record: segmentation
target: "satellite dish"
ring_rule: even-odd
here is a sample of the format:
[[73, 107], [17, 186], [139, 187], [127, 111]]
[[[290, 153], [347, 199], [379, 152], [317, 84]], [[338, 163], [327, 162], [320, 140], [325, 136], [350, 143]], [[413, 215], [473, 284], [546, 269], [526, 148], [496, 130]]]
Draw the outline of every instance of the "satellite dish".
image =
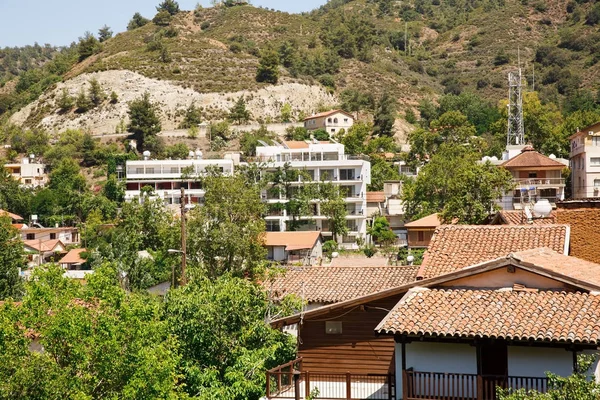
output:
[[556, 155], [552, 154], [550, 154], [549, 158], [554, 159], [556, 159]]
[[491, 156], [491, 161], [498, 161], [498, 157], [494, 156], [492, 158]]

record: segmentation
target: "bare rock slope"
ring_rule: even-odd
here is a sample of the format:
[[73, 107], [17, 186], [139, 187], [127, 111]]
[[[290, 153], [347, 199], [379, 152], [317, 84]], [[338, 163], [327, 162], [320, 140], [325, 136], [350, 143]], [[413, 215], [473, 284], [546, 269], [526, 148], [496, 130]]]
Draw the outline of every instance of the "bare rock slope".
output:
[[[69, 129], [86, 129], [97, 135], [115, 133], [122, 126], [128, 122], [128, 102], [140, 97], [144, 92], [148, 92], [152, 101], [158, 104], [161, 112], [162, 127], [166, 130], [176, 128], [182, 118], [183, 111], [193, 102], [197, 107], [202, 107], [204, 117], [208, 119], [217, 119], [224, 117], [240, 96], [245, 96], [253, 120], [276, 120], [284, 104], [290, 104], [296, 114], [302, 112], [306, 114], [316, 112], [319, 108], [333, 106], [338, 102], [337, 98], [330, 94], [321, 86], [287, 82], [253, 91], [243, 91], [228, 93], [199, 93], [191, 89], [184, 88], [172, 82], [148, 78], [137, 73], [126, 70], [115, 70], [83, 74], [59, 84], [52, 90], [47, 92], [36, 101], [25, 107], [11, 117], [11, 122], [32, 127], [41, 127], [52, 132], [59, 132]], [[87, 92], [91, 78], [96, 78], [107, 95], [114, 91], [118, 96], [118, 102], [112, 105], [107, 101], [100, 106], [87, 112], [79, 114], [73, 111], [60, 114], [57, 101], [64, 88], [74, 99], [82, 89]]]

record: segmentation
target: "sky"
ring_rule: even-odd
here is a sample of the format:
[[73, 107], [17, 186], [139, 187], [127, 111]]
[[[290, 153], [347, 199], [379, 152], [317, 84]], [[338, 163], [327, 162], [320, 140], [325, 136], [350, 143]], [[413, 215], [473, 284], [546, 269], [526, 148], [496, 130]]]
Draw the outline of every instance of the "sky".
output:
[[[48, 43], [55, 46], [67, 45], [76, 40], [87, 31], [95, 33], [105, 24], [111, 27], [114, 33], [126, 30], [127, 23], [135, 12], [139, 12], [144, 16], [151, 19], [156, 13], [155, 6], [162, 0], [27, 0], [0, 0], [0, 48], [4, 47], [23, 46], [37, 42], [41, 45]], [[309, 11], [318, 7], [326, 2], [326, 0], [253, 0], [251, 4], [291, 12]], [[192, 10], [198, 2], [206, 7], [210, 4], [209, 0], [178, 0], [180, 8], [184, 10]]]

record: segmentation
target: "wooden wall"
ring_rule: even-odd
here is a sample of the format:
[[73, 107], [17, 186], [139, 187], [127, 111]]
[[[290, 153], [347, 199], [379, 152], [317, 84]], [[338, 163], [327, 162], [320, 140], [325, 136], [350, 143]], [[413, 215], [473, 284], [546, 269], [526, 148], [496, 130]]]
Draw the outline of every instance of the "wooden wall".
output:
[[[305, 320], [299, 331], [299, 348], [298, 355], [303, 358], [303, 370], [318, 373], [342, 373], [349, 372], [359, 374], [366, 374], [370, 373], [383, 374], [393, 372], [394, 366], [394, 341], [392, 336], [383, 335], [376, 337], [374, 329], [387, 314], [387, 310], [391, 310], [401, 298], [402, 294], [392, 297], [367, 304], [364, 309], [357, 308], [345, 315], [341, 315], [349, 310], [340, 312], [336, 311], [330, 316], [322, 316], [314, 321]], [[342, 334], [325, 334], [325, 320], [342, 321]], [[371, 308], [376, 306], [385, 310]]]

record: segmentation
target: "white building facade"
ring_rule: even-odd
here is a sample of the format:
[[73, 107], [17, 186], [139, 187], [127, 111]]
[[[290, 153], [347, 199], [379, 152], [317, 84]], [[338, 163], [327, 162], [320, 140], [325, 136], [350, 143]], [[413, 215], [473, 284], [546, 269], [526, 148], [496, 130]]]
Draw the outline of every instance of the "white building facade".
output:
[[350, 114], [342, 110], [333, 110], [326, 112], [320, 113], [309, 117], [304, 120], [304, 127], [309, 131], [320, 129], [325, 130], [328, 134], [332, 135], [337, 133], [343, 129], [347, 131], [354, 125], [354, 117]]
[[20, 163], [10, 163], [4, 165], [5, 169], [9, 172], [14, 179], [19, 181], [23, 187], [33, 188], [42, 187], [48, 183], [48, 176], [45, 171], [45, 165], [40, 163], [31, 162], [29, 158], [23, 158]]
[[[256, 147], [257, 161], [265, 167], [265, 173], [275, 172], [279, 168], [284, 168], [286, 164], [292, 169], [304, 171], [307, 178], [299, 177], [297, 182], [293, 182], [292, 186], [301, 186], [307, 181], [318, 182], [323, 181], [332, 183], [339, 186], [345, 193], [345, 199], [347, 207], [347, 225], [349, 232], [342, 239], [343, 247], [356, 247], [356, 242], [359, 237], [365, 238], [367, 227], [367, 186], [371, 181], [371, 165], [367, 158], [363, 156], [346, 155], [342, 144], [331, 142], [326, 143], [318, 142], [300, 142], [284, 142], [280, 145]], [[262, 197], [269, 205], [269, 212], [266, 218], [268, 231], [287, 231], [288, 225], [292, 218], [281, 205], [288, 201], [283, 194], [264, 189]], [[319, 201], [314, 199], [312, 206], [312, 215], [300, 217], [300, 227], [295, 230], [309, 231], [313, 230], [320, 231], [326, 241], [333, 239], [329, 227], [328, 219], [321, 211]]]
[[125, 166], [126, 176], [126, 185], [125, 200], [130, 201], [141, 198], [144, 190], [152, 189], [148, 195], [160, 198], [167, 205], [181, 203], [181, 188], [185, 188], [186, 204], [195, 204], [202, 203], [205, 191], [198, 179], [210, 168], [215, 168], [228, 176], [234, 173], [234, 159], [203, 159], [199, 158], [186, 160], [149, 160], [127, 161]]
[[585, 198], [600, 197], [600, 122], [582, 129], [570, 137], [570, 164], [572, 175], [572, 198]]

